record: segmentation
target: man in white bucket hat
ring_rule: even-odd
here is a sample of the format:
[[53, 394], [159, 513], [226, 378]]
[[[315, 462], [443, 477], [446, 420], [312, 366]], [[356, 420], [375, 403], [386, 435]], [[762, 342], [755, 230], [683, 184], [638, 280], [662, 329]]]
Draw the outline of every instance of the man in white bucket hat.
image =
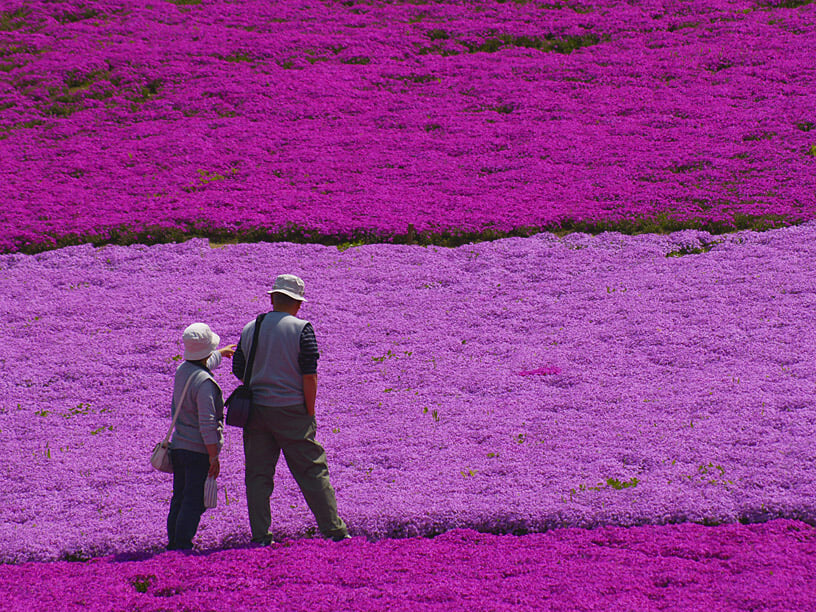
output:
[[[315, 439], [318, 349], [312, 324], [296, 316], [305, 298], [304, 280], [290, 274], [283, 274], [276, 278], [272, 289], [268, 291], [273, 308], [262, 320], [252, 373], [248, 373], [253, 395], [251, 412], [243, 434], [245, 457], [245, 480], [252, 541], [264, 545], [272, 543], [270, 497], [274, 488], [274, 472], [282, 451], [323, 536], [338, 541], [349, 537], [345, 523], [338, 515], [335, 491], [330, 483], [325, 450]], [[233, 361], [233, 373], [243, 382], [246, 366], [246, 356], [250, 355], [256, 319], [244, 326]]]

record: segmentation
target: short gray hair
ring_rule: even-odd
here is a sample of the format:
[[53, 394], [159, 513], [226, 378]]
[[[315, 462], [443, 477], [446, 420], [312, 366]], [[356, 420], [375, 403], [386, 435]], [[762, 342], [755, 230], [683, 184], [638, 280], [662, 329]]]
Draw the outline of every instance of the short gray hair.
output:
[[285, 294], [278, 292], [272, 292], [271, 295], [273, 304], [284, 308], [288, 308], [296, 304], [300, 304], [300, 300], [297, 300]]

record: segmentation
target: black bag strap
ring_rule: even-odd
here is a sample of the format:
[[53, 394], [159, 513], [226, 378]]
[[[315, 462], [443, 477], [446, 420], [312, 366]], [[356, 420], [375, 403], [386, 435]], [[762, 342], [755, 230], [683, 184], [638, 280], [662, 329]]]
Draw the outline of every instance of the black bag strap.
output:
[[245, 368], [243, 383], [245, 386], [249, 387], [258, 343], [261, 324], [267, 313], [263, 313], [256, 318], [252, 344], [247, 362]]

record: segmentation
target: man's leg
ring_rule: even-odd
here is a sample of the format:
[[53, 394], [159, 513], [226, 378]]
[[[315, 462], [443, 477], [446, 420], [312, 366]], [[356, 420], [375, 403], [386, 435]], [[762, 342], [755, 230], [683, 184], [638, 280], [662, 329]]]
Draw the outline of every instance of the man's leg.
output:
[[270, 497], [274, 489], [274, 478], [276, 465], [280, 455], [280, 448], [268, 426], [271, 408], [253, 406], [249, 421], [244, 429], [243, 438], [245, 461], [245, 480], [248, 510], [252, 542], [262, 542], [271, 540], [269, 529], [271, 525]]
[[323, 448], [315, 439], [316, 426], [314, 417], [308, 415], [304, 406], [278, 409], [281, 414], [276, 429], [276, 436], [290, 470], [317, 522], [320, 532], [325, 536], [334, 539], [340, 539], [348, 535], [346, 525], [338, 515], [335, 491], [330, 482], [326, 455]]

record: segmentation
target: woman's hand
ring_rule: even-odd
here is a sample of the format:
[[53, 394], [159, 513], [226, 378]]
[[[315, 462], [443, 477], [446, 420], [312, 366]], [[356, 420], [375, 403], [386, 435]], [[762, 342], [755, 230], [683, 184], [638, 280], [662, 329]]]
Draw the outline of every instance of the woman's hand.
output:
[[218, 352], [224, 357], [232, 358], [237, 348], [237, 344], [232, 344], [218, 350]]
[[208, 476], [215, 478], [219, 475], [220, 471], [219, 453], [221, 448], [216, 444], [206, 444], [210, 467], [208, 472]]
[[210, 458], [210, 466], [209, 471], [207, 475], [213, 478], [217, 478], [220, 473], [220, 462], [218, 456], [211, 457]]

